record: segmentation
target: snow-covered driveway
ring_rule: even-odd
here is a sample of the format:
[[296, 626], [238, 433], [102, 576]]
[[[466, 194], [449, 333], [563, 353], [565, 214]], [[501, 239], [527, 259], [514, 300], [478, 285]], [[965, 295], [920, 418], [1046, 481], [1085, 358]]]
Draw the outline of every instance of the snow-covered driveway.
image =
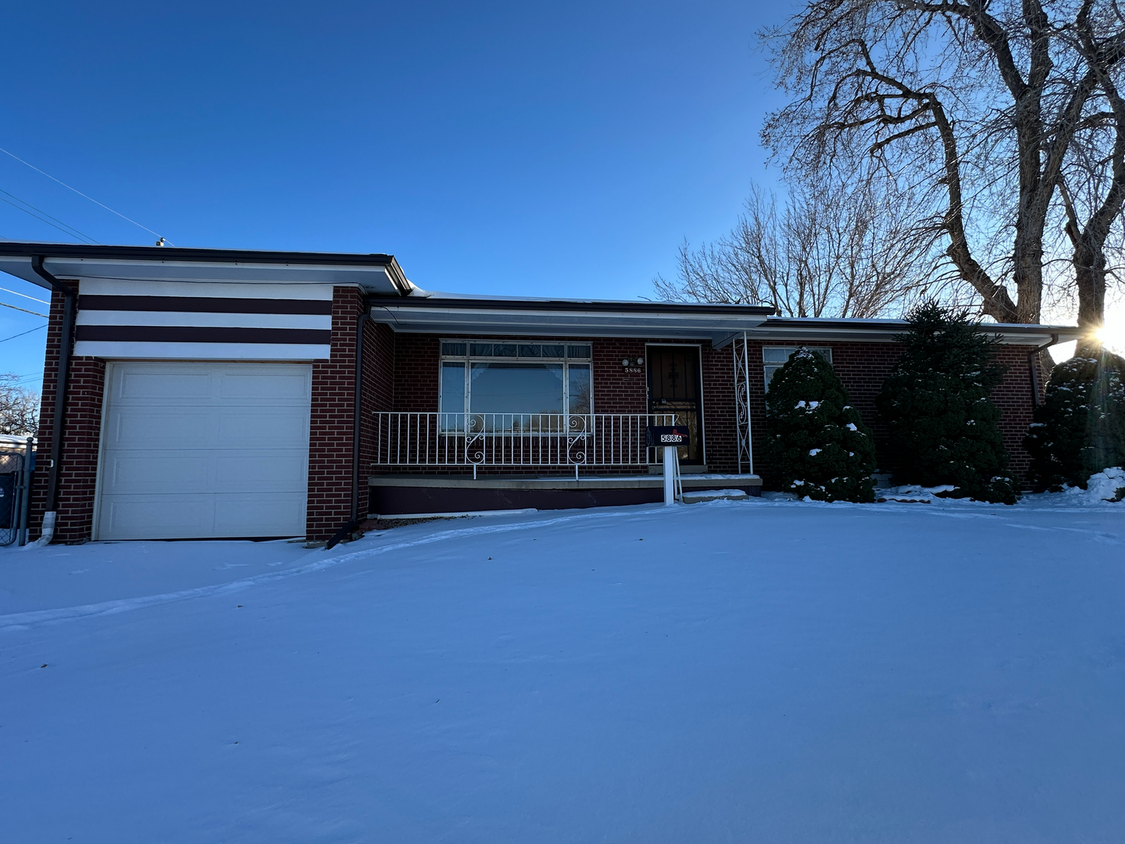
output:
[[512, 842], [911, 841], [1036, 842], [1125, 840], [1125, 506], [823, 505], [752, 501], [593, 511], [426, 524], [386, 532], [328, 553], [283, 543], [143, 543], [0, 551], [0, 839], [15, 842]]

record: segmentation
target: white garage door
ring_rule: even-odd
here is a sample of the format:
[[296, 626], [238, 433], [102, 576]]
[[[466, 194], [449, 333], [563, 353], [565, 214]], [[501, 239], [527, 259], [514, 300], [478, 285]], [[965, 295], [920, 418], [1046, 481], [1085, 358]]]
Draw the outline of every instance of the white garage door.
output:
[[307, 364], [247, 364], [124, 362], [108, 365], [99, 485], [97, 540], [304, 536], [305, 527], [311, 396], [311, 366]]

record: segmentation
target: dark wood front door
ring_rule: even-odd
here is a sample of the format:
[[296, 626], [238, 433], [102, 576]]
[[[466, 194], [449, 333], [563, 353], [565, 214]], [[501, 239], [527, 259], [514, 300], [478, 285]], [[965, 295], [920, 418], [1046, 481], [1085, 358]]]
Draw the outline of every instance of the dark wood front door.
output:
[[702, 464], [704, 455], [703, 440], [704, 436], [700, 377], [699, 348], [695, 346], [649, 346], [647, 351], [648, 373], [648, 400], [650, 413], [675, 414], [675, 424], [687, 426], [690, 433], [689, 445], [679, 450], [680, 462], [688, 464]]

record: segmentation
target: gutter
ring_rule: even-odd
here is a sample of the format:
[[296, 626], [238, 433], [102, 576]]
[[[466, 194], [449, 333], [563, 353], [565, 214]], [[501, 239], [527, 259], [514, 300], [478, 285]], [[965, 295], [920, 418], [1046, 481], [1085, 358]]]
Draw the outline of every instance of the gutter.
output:
[[63, 429], [69, 370], [72, 353], [73, 330], [76, 312], [77, 293], [43, 268], [44, 256], [36, 255], [32, 257], [32, 269], [49, 284], [53, 291], [60, 292], [64, 297], [63, 321], [57, 373], [49, 457], [50, 462], [46, 506], [40, 538], [32, 545], [41, 547], [50, 543], [53, 538], [57, 515], [57, 504]]
[[1060, 335], [1056, 333], [1052, 333], [1050, 342], [1032, 350], [1028, 354], [1029, 371], [1031, 383], [1033, 405], [1038, 407], [1041, 403], [1040, 396], [1039, 369], [1037, 363], [1037, 356], [1041, 353], [1060, 342]]

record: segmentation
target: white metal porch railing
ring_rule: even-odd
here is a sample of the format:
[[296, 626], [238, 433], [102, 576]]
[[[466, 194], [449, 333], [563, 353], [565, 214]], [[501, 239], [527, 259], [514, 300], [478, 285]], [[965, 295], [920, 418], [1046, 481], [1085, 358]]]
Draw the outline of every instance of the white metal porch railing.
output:
[[486, 466], [509, 467], [593, 467], [641, 467], [660, 463], [658, 449], [646, 447], [646, 426], [651, 425], [671, 425], [676, 423], [673, 414], [563, 414], [376, 412], [375, 453], [374, 465], [430, 467], [451, 466]]

